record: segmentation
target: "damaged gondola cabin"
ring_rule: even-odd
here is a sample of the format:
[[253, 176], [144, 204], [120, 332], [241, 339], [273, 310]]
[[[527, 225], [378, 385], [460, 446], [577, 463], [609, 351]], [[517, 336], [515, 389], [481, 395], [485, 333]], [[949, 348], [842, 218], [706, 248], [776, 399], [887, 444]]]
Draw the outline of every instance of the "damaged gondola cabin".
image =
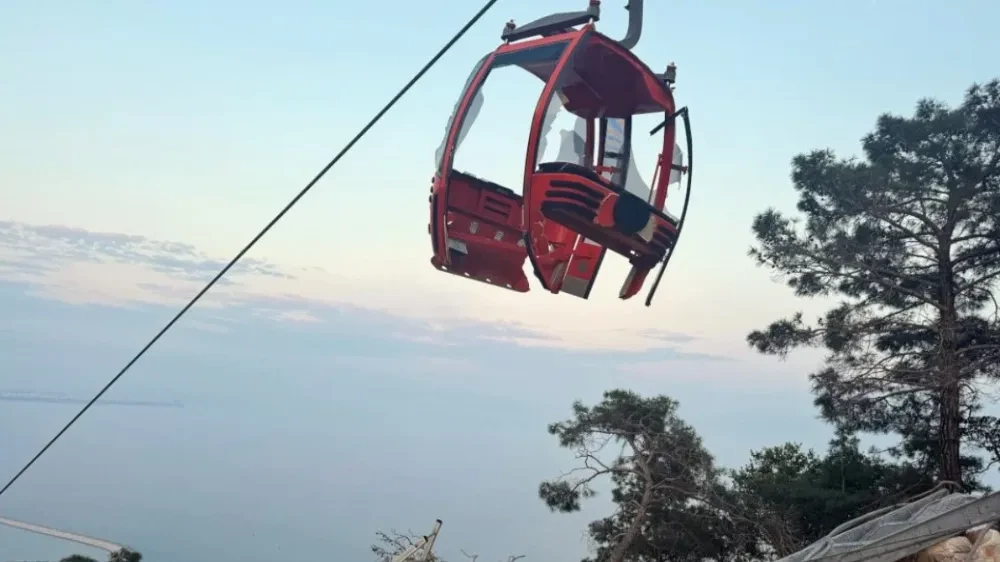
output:
[[[502, 35], [503, 44], [476, 64], [448, 124], [445, 141], [437, 152], [437, 170], [431, 187], [429, 228], [433, 247], [432, 264], [439, 270], [519, 292], [530, 290], [523, 264], [528, 260], [541, 287], [551, 292], [588, 298], [608, 249], [628, 259], [632, 267], [618, 294], [624, 300], [638, 294], [650, 272], [660, 264], [660, 270], [645, 300], [649, 306], [682, 228], [690, 192], [691, 136], [686, 108], [677, 109], [673, 94], [676, 70], [672, 63], [662, 75], [654, 72], [631, 51], [639, 39], [642, 22], [642, 0], [631, 0], [628, 32], [623, 40], [614, 40], [596, 31], [600, 3], [592, 0], [587, 11], [552, 15], [520, 27], [509, 22]], [[484, 102], [481, 90], [493, 70], [510, 66], [520, 67], [545, 83], [531, 119], [521, 193], [453, 167], [455, 154]], [[660, 148], [650, 188], [639, 179], [632, 156], [632, 139], [635, 134], [655, 135]], [[570, 112], [577, 123], [554, 158], [542, 149], [543, 139], [558, 112]], [[687, 175], [687, 184], [680, 218], [666, 212], [667, 189]], [[633, 116], [663, 115], [663, 122], [650, 132], [633, 130]], [[687, 164], [677, 141], [678, 121], [683, 121], [687, 147]]]

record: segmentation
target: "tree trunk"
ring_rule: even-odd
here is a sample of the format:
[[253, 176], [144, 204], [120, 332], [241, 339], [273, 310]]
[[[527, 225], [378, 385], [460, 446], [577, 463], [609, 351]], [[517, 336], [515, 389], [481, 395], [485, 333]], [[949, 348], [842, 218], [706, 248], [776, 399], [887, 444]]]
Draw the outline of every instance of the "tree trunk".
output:
[[638, 535], [644, 521], [653, 496], [653, 483], [647, 477], [645, 488], [639, 506], [635, 515], [624, 535], [615, 547], [610, 556], [610, 562], [622, 562], [632, 543]]
[[960, 459], [960, 448], [961, 436], [960, 387], [954, 379], [953, 373], [941, 373], [952, 380], [943, 385], [940, 397], [940, 429], [939, 436], [940, 458], [939, 479], [962, 484], [962, 479]]
[[940, 418], [939, 423], [939, 479], [954, 482], [960, 486], [963, 485], [960, 460], [961, 428], [962, 418], [960, 381], [962, 368], [959, 355], [958, 331], [959, 327], [956, 299], [954, 270], [951, 255], [955, 210], [953, 201], [949, 200], [949, 222], [942, 232], [938, 257], [940, 278], [940, 302], [943, 307], [939, 319], [940, 355], [938, 378]]

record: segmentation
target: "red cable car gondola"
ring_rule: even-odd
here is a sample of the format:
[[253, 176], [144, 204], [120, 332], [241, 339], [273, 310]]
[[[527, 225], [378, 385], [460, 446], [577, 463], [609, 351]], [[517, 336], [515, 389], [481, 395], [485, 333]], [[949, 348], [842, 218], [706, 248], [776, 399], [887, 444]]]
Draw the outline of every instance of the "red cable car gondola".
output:
[[[639, 292], [648, 274], [659, 262], [663, 264], [645, 302], [649, 306], [682, 228], [690, 193], [692, 144], [686, 108], [677, 111], [673, 97], [674, 65], [669, 65], [666, 74], [655, 74], [630, 51], [638, 41], [642, 23], [642, 0], [631, 0], [628, 34], [619, 42], [597, 32], [593, 23], [599, 19], [599, 0], [591, 0], [588, 11], [548, 16], [521, 27], [508, 23], [502, 35], [503, 44], [477, 64], [450, 120], [444, 144], [438, 152], [437, 171], [431, 188], [429, 229], [434, 251], [432, 264], [440, 270], [525, 293], [530, 287], [522, 268], [527, 257], [544, 289], [588, 298], [607, 249], [629, 258], [632, 268], [619, 294], [625, 300]], [[546, 82], [532, 119], [523, 177], [523, 195], [453, 167], [455, 152], [483, 100], [479, 91], [493, 68], [517, 65]], [[663, 142], [651, 189], [645, 197], [625, 188], [632, 167], [632, 116], [663, 113], [666, 120], [650, 134], [661, 134]], [[579, 151], [558, 161], [541, 162], [540, 144], [555, 102], [578, 118]], [[680, 219], [665, 212], [668, 186], [684, 172], [689, 176]], [[685, 167], [675, 142], [677, 117], [684, 119], [689, 164]]]

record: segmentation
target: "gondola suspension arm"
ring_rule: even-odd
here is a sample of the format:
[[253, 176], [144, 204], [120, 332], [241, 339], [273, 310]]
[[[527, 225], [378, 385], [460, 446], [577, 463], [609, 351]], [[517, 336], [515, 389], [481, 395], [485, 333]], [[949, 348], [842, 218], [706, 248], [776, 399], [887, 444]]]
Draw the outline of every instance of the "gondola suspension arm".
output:
[[[510, 42], [537, 36], [546, 36], [566, 32], [576, 26], [598, 21], [600, 17], [600, 0], [589, 0], [588, 8], [583, 11], [558, 13], [549, 15], [520, 26], [511, 21], [506, 24], [500, 37], [505, 41]], [[629, 0], [624, 8], [629, 11], [629, 20], [625, 36], [618, 42], [628, 50], [632, 50], [637, 44], [642, 35], [643, 13], [643, 0]]]

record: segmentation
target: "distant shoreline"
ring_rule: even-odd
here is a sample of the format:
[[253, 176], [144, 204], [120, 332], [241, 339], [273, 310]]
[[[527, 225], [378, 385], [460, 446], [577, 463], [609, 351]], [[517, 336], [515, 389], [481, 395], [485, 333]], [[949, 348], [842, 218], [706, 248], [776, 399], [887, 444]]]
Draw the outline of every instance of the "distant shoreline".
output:
[[113, 553], [124, 549], [124, 546], [107, 540], [60, 530], [44, 526], [4, 517], [0, 517], [0, 525], [62, 540], [72, 542], [108, 552]]
[[[13, 402], [25, 402], [59, 404], [74, 404], [81, 405], [86, 404], [89, 400], [63, 396], [46, 395], [38, 393], [14, 392], [6, 392], [0, 391], [0, 401]], [[135, 406], [142, 407], [179, 408], [185, 407], [180, 401], [154, 401], [101, 399], [95, 405]]]

